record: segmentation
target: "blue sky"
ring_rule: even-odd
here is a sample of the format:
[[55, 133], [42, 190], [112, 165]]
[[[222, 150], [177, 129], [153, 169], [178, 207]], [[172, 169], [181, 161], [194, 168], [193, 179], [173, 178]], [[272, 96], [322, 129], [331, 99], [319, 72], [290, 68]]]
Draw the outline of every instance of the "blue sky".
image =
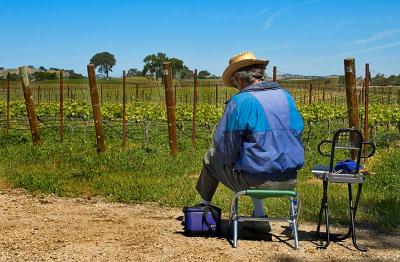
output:
[[327, 0], [237, 1], [231, 0], [171, 1], [85, 0], [51, 0], [23, 1], [0, 0], [0, 66], [11, 68], [23, 65], [29, 65], [73, 69], [78, 72], [86, 74], [86, 66], [93, 55], [98, 52], [107, 51], [115, 55], [117, 62], [112, 75], [120, 77], [122, 70], [134, 67], [142, 68], [144, 56], [151, 53], [163, 52], [172, 57], [180, 58], [192, 69], [204, 69], [221, 76], [230, 56], [245, 50], [252, 50], [258, 57], [270, 59], [269, 73], [273, 65], [278, 65], [278, 73], [295, 73], [309, 75], [343, 74], [343, 59], [347, 57], [356, 57], [357, 74], [361, 75], [365, 62], [370, 62], [372, 73], [400, 74], [400, 1], [394, 0], [369, 1], [355, 0]]

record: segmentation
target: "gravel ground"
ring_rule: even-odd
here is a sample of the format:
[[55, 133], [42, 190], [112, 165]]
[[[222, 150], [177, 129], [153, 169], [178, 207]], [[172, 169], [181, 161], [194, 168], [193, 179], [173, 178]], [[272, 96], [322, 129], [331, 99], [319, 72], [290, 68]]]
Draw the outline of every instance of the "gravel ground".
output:
[[400, 234], [384, 234], [365, 229], [359, 231], [359, 242], [368, 246], [370, 251], [364, 253], [356, 251], [349, 241], [331, 244], [327, 250], [316, 250], [315, 224], [300, 224], [300, 251], [295, 251], [292, 247], [293, 242], [284, 233], [283, 224], [273, 223], [272, 235], [260, 236], [242, 235], [237, 249], [233, 249], [225, 238], [191, 238], [183, 236], [180, 218], [182, 214], [180, 209], [160, 207], [156, 204], [146, 203], [138, 205], [132, 204], [111, 203], [101, 199], [92, 199], [64, 198], [46, 195], [33, 195], [21, 190], [2, 189], [0, 196], [0, 229], [1, 233], [0, 244], [0, 261], [204, 261], [315, 261], [400, 261]]

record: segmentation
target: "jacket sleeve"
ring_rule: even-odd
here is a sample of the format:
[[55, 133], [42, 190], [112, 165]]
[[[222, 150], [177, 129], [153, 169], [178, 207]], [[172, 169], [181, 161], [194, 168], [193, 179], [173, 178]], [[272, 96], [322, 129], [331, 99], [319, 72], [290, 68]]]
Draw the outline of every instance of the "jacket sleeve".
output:
[[243, 130], [239, 127], [238, 110], [237, 105], [232, 99], [227, 105], [224, 112], [222, 118], [219, 123], [213, 139], [215, 150], [215, 157], [221, 162], [225, 164], [231, 164], [235, 163], [239, 156], [242, 143], [242, 138]]

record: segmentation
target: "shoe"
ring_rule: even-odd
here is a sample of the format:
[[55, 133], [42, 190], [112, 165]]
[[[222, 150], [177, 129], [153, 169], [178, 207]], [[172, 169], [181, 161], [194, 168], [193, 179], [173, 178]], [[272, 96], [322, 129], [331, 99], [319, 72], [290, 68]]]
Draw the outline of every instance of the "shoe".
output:
[[[269, 221], [264, 222], [260, 221], [247, 221], [243, 224], [245, 228], [255, 232], [260, 233], [262, 234], [271, 232], [271, 226], [269, 222]], [[267, 217], [266, 215], [265, 217]]]

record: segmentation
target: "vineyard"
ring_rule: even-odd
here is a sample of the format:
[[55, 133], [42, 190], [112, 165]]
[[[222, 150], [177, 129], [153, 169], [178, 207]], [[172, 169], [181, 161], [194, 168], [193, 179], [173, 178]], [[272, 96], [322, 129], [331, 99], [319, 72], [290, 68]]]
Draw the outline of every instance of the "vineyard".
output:
[[[329, 83], [321, 81], [298, 81], [282, 81], [281, 85], [287, 89], [293, 96], [301, 112], [308, 129], [305, 133], [310, 133], [312, 126], [323, 125], [327, 127], [325, 135], [329, 134], [335, 123], [347, 123], [346, 97], [344, 88], [336, 83]], [[163, 85], [160, 81], [149, 80], [143, 79], [127, 79], [127, 105], [126, 110], [128, 126], [144, 128], [147, 133], [148, 128], [156, 123], [166, 122], [165, 94]], [[383, 133], [392, 131], [400, 133], [400, 88], [396, 86], [379, 87], [375, 86], [370, 89], [369, 96], [369, 128], [373, 141], [378, 132]], [[221, 117], [225, 102], [238, 91], [234, 89], [220, 86], [218, 81], [200, 81], [199, 89], [196, 124], [205, 128], [210, 132]], [[81, 81], [71, 81], [66, 83], [64, 109], [64, 114], [70, 126], [69, 130], [83, 128], [90, 131], [93, 127], [92, 111], [88, 84]], [[58, 84], [53, 82], [33, 82], [31, 86], [34, 100], [36, 104], [36, 111], [41, 127], [57, 129], [59, 124], [58, 120], [60, 116], [59, 101], [60, 94]], [[0, 84], [0, 105], [1, 125], [4, 129], [8, 128], [21, 130], [28, 129], [27, 114], [24, 102], [22, 89], [19, 82], [12, 82], [10, 86], [9, 126], [6, 122], [7, 105], [6, 98], [7, 94], [6, 81]], [[99, 92], [102, 116], [107, 127], [117, 132], [121, 125], [122, 113], [122, 84], [119, 79], [99, 82]], [[192, 119], [193, 89], [193, 83], [187, 80], [175, 82], [176, 116], [180, 129], [189, 131]], [[360, 118], [362, 121], [364, 114], [364, 89], [359, 87], [358, 98], [360, 106]]]
[[[218, 81], [199, 81], [196, 116], [196, 149], [192, 148], [193, 81], [174, 81], [174, 94], [176, 101], [176, 123], [179, 153], [175, 158], [169, 155], [167, 116], [163, 83], [144, 79], [127, 79], [126, 107], [127, 147], [122, 147], [123, 127], [122, 81], [118, 79], [103, 81], [98, 82], [100, 106], [107, 152], [97, 155], [95, 127], [88, 83], [66, 81], [64, 93], [65, 140], [60, 142], [60, 96], [58, 82], [33, 82], [31, 86], [41, 137], [41, 145], [32, 147], [28, 117], [20, 82], [11, 82], [9, 95], [10, 101], [7, 108], [7, 87], [5, 82], [0, 82], [0, 90], [1, 140], [1, 153], [6, 180], [13, 185], [35, 191], [49, 192], [62, 196], [84, 196], [101, 195], [116, 201], [131, 202], [153, 201], [172, 206], [184, 206], [198, 201], [194, 186], [204, 153], [210, 145], [213, 131], [224, 110], [224, 103], [237, 92], [234, 88], [221, 87]], [[393, 194], [398, 191], [396, 179], [390, 170], [395, 169], [400, 156], [390, 147], [400, 139], [400, 120], [399, 87], [373, 87], [369, 91], [369, 127], [370, 139], [378, 145], [378, 158], [387, 164], [382, 170], [382, 162], [373, 161], [369, 164], [373, 172], [386, 171], [380, 176], [371, 177], [360, 205], [366, 207], [357, 215], [361, 221], [372, 223], [383, 229], [397, 229], [400, 217], [394, 203], [400, 201]], [[300, 171], [298, 189], [302, 194], [305, 207], [301, 214], [302, 219], [312, 222], [319, 207], [320, 187], [310, 179], [309, 169], [317, 163], [325, 161], [316, 151], [316, 145], [323, 139], [329, 138], [334, 130], [348, 125], [345, 88], [335, 83], [308, 81], [281, 81], [281, 85], [293, 95], [304, 119], [305, 127], [303, 138], [306, 150], [306, 166]], [[337, 200], [334, 204], [332, 217], [342, 223], [345, 216], [345, 188], [338, 188]], [[216, 196], [215, 203], [227, 211], [229, 204], [230, 192], [222, 187]], [[362, 128], [364, 113], [364, 88], [360, 84], [357, 88], [360, 122]], [[285, 209], [279, 201], [272, 201], [268, 207], [280, 215]], [[385, 188], [383, 195], [377, 191]], [[250, 205], [246, 202], [245, 207], [249, 209]]]

